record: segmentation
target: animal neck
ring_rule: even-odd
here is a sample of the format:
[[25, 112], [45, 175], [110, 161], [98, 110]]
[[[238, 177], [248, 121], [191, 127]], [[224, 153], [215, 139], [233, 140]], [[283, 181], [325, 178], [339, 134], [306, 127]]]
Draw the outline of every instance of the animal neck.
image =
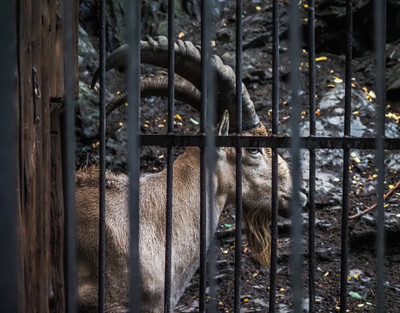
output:
[[[193, 190], [195, 188], [200, 191], [200, 170], [201, 166], [200, 157], [200, 149], [197, 147], [187, 147], [185, 153], [179, 156], [175, 163], [174, 168], [174, 176], [177, 177], [179, 176], [179, 181], [184, 183], [187, 186], [192, 186]], [[228, 190], [221, 183], [222, 180], [220, 176], [226, 174], [222, 173], [217, 168], [216, 172], [213, 177], [214, 177], [214, 207], [215, 205], [214, 214], [214, 218], [218, 221], [220, 215], [227, 204], [228, 196]], [[196, 202], [200, 200], [195, 199]]]

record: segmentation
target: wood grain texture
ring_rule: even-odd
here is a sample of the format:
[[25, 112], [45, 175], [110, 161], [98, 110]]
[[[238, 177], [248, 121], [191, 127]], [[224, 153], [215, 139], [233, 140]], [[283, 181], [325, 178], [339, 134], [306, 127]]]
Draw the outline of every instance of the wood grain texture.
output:
[[[64, 95], [64, 78], [63, 30], [62, 11], [63, 1], [33, 0], [19, 0], [18, 17], [19, 101], [18, 107], [19, 121], [19, 195], [20, 263], [19, 312], [65, 312], [63, 267], [64, 215], [62, 179], [62, 160], [60, 114], [63, 105], [53, 99], [62, 99]], [[74, 25], [74, 33], [77, 33], [77, 13]], [[78, 14], [78, 0], [73, 2]]]

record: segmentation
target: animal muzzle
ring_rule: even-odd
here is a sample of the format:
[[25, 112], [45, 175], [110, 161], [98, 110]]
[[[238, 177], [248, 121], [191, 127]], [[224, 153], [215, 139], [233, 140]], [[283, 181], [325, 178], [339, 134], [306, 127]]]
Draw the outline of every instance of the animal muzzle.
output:
[[[291, 216], [290, 201], [291, 203], [291, 193], [284, 192], [281, 196], [280, 196], [278, 212], [280, 216], [287, 218]], [[307, 202], [307, 193], [306, 189], [302, 187], [302, 188], [299, 189], [298, 204], [299, 204], [301, 208], [305, 207]]]

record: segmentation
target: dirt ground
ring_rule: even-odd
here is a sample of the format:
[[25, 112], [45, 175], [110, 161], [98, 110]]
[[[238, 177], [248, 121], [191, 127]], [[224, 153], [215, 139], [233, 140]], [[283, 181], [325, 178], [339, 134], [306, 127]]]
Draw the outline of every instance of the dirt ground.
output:
[[[317, 155], [326, 160], [317, 166], [316, 261], [316, 312], [337, 312], [340, 301], [341, 188], [342, 182], [340, 151], [317, 150]], [[244, 79], [262, 121], [270, 126], [271, 92], [271, 63], [271, 5], [255, 1], [245, 1], [244, 12]], [[369, 214], [349, 220], [348, 295], [348, 312], [376, 312], [376, 261], [375, 250], [376, 210]], [[329, 136], [340, 135], [335, 118], [343, 113], [343, 100], [337, 106], [329, 106], [322, 99], [334, 90], [339, 90], [345, 70], [343, 52], [327, 38], [317, 46], [317, 57], [323, 58], [317, 64], [317, 119], [321, 126], [321, 135]], [[385, 212], [386, 220], [386, 262], [385, 291], [387, 312], [400, 312], [400, 245], [399, 236], [400, 226], [399, 189], [386, 199]], [[216, 236], [217, 240], [217, 277], [218, 288], [216, 298], [218, 312], [233, 312], [234, 238], [235, 208], [228, 208], [221, 217]], [[269, 270], [261, 267], [252, 259], [244, 237], [243, 240], [241, 286], [242, 312], [267, 312], [269, 299]], [[350, 216], [376, 203], [375, 186], [377, 175], [373, 151], [353, 151], [351, 165]], [[368, 111], [363, 104], [374, 103], [372, 98], [373, 84], [369, 78], [371, 74], [372, 53], [369, 49], [360, 47], [354, 62], [353, 87], [355, 95], [363, 95], [367, 102], [362, 102], [359, 109], [353, 107], [353, 122], [363, 130], [362, 136], [372, 136], [375, 114]], [[279, 229], [277, 285], [277, 312], [289, 312], [291, 307], [290, 258], [290, 221], [279, 218]], [[110, 170], [126, 172], [126, 108], [122, 108], [111, 116], [108, 122], [107, 165]], [[289, 74], [287, 16], [287, 3], [282, 1], [281, 6], [281, 102], [279, 115], [281, 135], [289, 135], [290, 105], [288, 82]], [[85, 120], [85, 103], [80, 105], [78, 122], [77, 167], [98, 163], [97, 128], [93, 124], [93, 119]], [[226, 5], [221, 11], [222, 18], [216, 24], [216, 54], [220, 55], [227, 64], [234, 65], [234, 6]], [[141, 131], [145, 134], [161, 134], [166, 132], [166, 102], [154, 97], [143, 101], [141, 108]], [[199, 113], [187, 105], [177, 105], [176, 133], [198, 133]], [[156, 147], [142, 147], [141, 169], [145, 172], [157, 172], [165, 167], [166, 150]], [[304, 292], [303, 297], [304, 310], [308, 311], [308, 210], [306, 206], [302, 214], [303, 235], [302, 242]], [[195, 274], [175, 312], [198, 312], [198, 273]], [[400, 157], [396, 151], [387, 155], [385, 179], [385, 194], [399, 181]], [[304, 44], [301, 69], [303, 90], [302, 96], [304, 113], [302, 119], [303, 130], [307, 131], [308, 114], [308, 81], [307, 50]], [[393, 131], [394, 136], [398, 136], [398, 102], [392, 100], [387, 108], [387, 121]], [[198, 22], [181, 27], [186, 39], [199, 42]], [[110, 73], [111, 92], [115, 92], [119, 77], [117, 73]], [[304, 152], [303, 175], [307, 186], [307, 152]], [[328, 26], [320, 21], [317, 39]], [[302, 19], [306, 18], [306, 9], [301, 9]], [[88, 83], [88, 76], [82, 76], [83, 83]], [[284, 156], [288, 156], [288, 151], [281, 151]]]

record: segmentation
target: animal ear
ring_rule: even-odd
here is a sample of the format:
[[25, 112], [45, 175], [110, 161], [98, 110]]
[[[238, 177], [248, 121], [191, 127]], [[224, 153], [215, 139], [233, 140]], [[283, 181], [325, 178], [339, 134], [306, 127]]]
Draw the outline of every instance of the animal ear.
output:
[[229, 114], [228, 110], [225, 110], [222, 117], [220, 122], [218, 126], [217, 127], [217, 132], [218, 136], [227, 136], [229, 131]]

